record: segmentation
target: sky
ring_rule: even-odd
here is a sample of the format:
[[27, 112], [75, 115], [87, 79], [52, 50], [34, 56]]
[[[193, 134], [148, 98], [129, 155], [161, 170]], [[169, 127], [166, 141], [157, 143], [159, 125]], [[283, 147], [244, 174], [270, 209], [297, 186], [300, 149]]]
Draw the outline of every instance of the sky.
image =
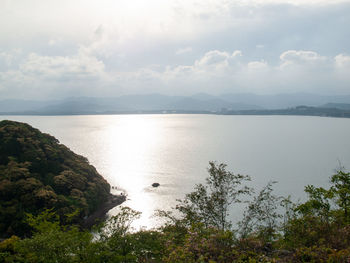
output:
[[206, 93], [216, 95], [227, 93], [277, 94], [282, 93], [312, 93], [324, 95], [350, 95], [350, 1], [344, 0], [146, 0], [0, 0], [0, 99], [52, 99], [83, 96], [96, 97], [110, 97], [124, 95], [158, 93], [169, 95], [190, 95], [198, 93]]

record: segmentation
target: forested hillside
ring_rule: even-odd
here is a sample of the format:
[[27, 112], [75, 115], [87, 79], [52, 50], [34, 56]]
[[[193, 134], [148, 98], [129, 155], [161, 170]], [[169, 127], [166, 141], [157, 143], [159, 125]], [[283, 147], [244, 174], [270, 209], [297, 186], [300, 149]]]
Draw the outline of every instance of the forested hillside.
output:
[[85, 216], [91, 214], [102, 203], [106, 201], [109, 195], [110, 186], [106, 181], [84, 157], [76, 154], [53, 137], [43, 133], [27, 124], [10, 121], [0, 121], [0, 235], [5, 236], [13, 234], [22, 236], [28, 232], [28, 227], [23, 221], [26, 213], [37, 214], [44, 209], [51, 209], [61, 216], [63, 224], [69, 219], [63, 215], [75, 213], [69, 220], [76, 222]]

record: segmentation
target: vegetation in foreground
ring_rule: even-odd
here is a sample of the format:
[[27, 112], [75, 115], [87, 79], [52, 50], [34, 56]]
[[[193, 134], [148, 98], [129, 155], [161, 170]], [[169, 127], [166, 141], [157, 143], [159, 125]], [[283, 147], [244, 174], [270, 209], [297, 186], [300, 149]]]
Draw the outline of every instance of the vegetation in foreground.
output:
[[[158, 216], [168, 219], [166, 224], [158, 229], [131, 231], [130, 225], [140, 214], [126, 207], [122, 208], [120, 213], [110, 219], [92, 233], [80, 230], [76, 225], [61, 225], [57, 213], [47, 210], [35, 217], [28, 213], [25, 222], [32, 228], [32, 236], [24, 238], [13, 236], [0, 243], [0, 262], [204, 262], [350, 262], [350, 173], [339, 171], [331, 177], [331, 187], [327, 189], [310, 185], [305, 188], [308, 198], [304, 203], [294, 204], [289, 199], [277, 196], [273, 193], [273, 182], [268, 183], [261, 191], [255, 194], [253, 190], [244, 184], [251, 179], [247, 176], [234, 174], [228, 171], [225, 164], [210, 163], [206, 184], [200, 184], [181, 201], [173, 211], [158, 211]], [[249, 200], [241, 221], [233, 226], [229, 219], [229, 206]]]

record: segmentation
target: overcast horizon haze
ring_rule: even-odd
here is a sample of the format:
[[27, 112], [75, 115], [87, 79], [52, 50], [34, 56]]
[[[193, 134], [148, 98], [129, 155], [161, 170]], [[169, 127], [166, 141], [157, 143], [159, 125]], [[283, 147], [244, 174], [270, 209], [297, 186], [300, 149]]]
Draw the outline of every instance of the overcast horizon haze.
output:
[[33, 0], [24, 1], [14, 0], [5, 0], [0, 2], [0, 99], [29, 99], [46, 100], [73, 97], [116, 97], [121, 95], [158, 93], [168, 95], [181, 95], [185, 96], [201, 93], [216, 95], [227, 93], [281, 94], [290, 93], [308, 93], [324, 95], [350, 95], [350, 0], [327, 0], [248, 0], [244, 1], [212, 0], [197, 1], [193, 0], [128, 0], [77, 0], [73, 1]]

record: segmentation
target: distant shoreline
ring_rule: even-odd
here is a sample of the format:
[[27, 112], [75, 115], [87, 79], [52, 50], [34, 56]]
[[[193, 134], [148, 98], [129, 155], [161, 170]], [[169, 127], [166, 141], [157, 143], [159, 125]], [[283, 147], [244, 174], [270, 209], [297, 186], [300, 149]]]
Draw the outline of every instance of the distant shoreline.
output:
[[135, 115], [158, 114], [170, 115], [179, 114], [192, 114], [223, 115], [230, 115], [253, 116], [304, 116], [327, 117], [346, 118], [350, 118], [350, 110], [335, 108], [309, 107], [310, 106], [298, 106], [293, 108], [281, 109], [270, 109], [248, 110], [232, 110], [223, 108], [219, 111], [198, 111], [176, 110], [164, 110], [142, 111], [121, 111], [93, 112], [49, 112], [45, 113], [41, 112], [0, 112], [0, 116], [74, 116], [97, 115]]

